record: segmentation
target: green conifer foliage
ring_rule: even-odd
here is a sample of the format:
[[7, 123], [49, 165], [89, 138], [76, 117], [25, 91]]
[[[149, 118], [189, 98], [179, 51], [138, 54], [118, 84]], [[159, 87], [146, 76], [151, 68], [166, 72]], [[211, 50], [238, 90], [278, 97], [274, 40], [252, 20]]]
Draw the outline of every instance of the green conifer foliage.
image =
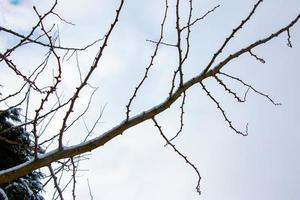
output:
[[[16, 123], [20, 123], [20, 110], [16, 108], [8, 110], [2, 111], [0, 109], [0, 170], [4, 170], [15, 166], [23, 163], [34, 157], [33, 156], [33, 151], [31, 147], [31, 140], [29, 135], [23, 127], [14, 128]], [[45, 199], [41, 196], [42, 187], [42, 183], [40, 181], [43, 175], [39, 172], [32, 172], [11, 182], [0, 185], [0, 186], [5, 192], [8, 198], [8, 199], [19, 200], [41, 200]]]

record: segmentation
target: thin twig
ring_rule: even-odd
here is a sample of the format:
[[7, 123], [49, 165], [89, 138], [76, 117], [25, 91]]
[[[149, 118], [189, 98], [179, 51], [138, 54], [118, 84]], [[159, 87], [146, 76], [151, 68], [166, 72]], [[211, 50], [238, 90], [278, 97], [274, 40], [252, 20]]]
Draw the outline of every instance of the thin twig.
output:
[[196, 166], [191, 162], [190, 162], [188, 158], [177, 149], [174, 144], [171, 143], [164, 134], [161, 127], [158, 123], [154, 117], [153, 116], [152, 120], [157, 128], [158, 128], [160, 134], [167, 144], [172, 147], [175, 152], [181, 157], [185, 160], [185, 162], [193, 168], [197, 175], [198, 179], [196, 187], [196, 191], [197, 191], [199, 195], [201, 195], [200, 184], [201, 178], [200, 173]]
[[221, 107], [219, 102], [214, 98], [206, 88], [202, 82], [200, 82], [200, 84], [202, 87], [202, 88], [213, 102], [217, 105], [217, 108], [222, 114], [229, 126], [234, 132], [243, 136], [247, 136], [248, 134], [248, 130], [247, 132], [248, 128], [248, 125], [246, 125], [246, 131], [244, 134], [243, 132], [238, 130], [232, 125], [232, 121], [230, 121], [225, 113], [224, 109]]
[[237, 101], [242, 103], [246, 101], [246, 96], [244, 96], [244, 99], [242, 99], [234, 92], [229, 88], [227, 86], [216, 74], [214, 77], [217, 81], [228, 93], [233, 95], [236, 100], [237, 98]]
[[61, 188], [60, 189], [59, 185], [57, 181], [57, 178], [53, 169], [51, 165], [51, 163], [48, 167], [49, 170], [53, 179], [56, 190], [58, 193], [61, 200], [64, 200]]
[[290, 31], [291, 30], [287, 29], [287, 33], [288, 37], [287, 39], [288, 43], [287, 41], [287, 46], [291, 48], [294, 47], [292, 45], [291, 38]]
[[249, 21], [255, 12], [260, 3], [264, 2], [262, 1], [264, 0], [258, 0], [258, 1], [254, 6], [253, 8], [245, 19], [243, 19], [239, 25], [235, 28], [233, 29], [231, 34], [226, 38], [224, 42], [221, 46], [213, 56], [209, 63], [205, 68], [203, 71], [203, 73], [206, 73], [210, 68], [215, 61], [218, 56], [220, 55], [231, 39], [233, 39], [235, 34], [240, 30], [241, 30], [245, 23]]
[[261, 96], [262, 96], [268, 99], [273, 105], [278, 106], [283, 104], [280, 103], [276, 103], [273, 99], [269, 97], [269, 95], [263, 93], [254, 88], [253, 86], [247, 83], [246, 83], [241, 79], [225, 73], [221, 72], [218, 73], [227, 77], [235, 80], [241, 83], [245, 86], [249, 88], [253, 91]]
[[174, 140], [174, 139], [178, 137], [179, 134], [183, 131], [184, 121], [184, 107], [186, 96], [186, 92], [183, 93], [182, 102], [180, 108], [181, 113], [180, 116], [180, 127], [175, 136], [169, 140], [170, 142]]
[[267, 63], [266, 62], [264, 59], [259, 57], [250, 50], [249, 51], [250, 55], [263, 64]]
[[206, 18], [209, 14], [213, 12], [218, 8], [221, 6], [219, 5], [216, 6], [210, 10], [206, 12], [203, 16], [197, 18], [190, 23], [189, 22], [186, 26], [182, 27], [182, 30], [186, 30], [185, 29], [192, 26], [198, 22]]
[[138, 90], [139, 90], [147, 78], [149, 73], [149, 71], [154, 64], [154, 60], [157, 55], [160, 44], [163, 38], [164, 32], [164, 27], [167, 16], [168, 10], [168, 0], [166, 0], [165, 3], [165, 7], [164, 16], [161, 24], [160, 31], [160, 37], [157, 43], [156, 44], [155, 48], [150, 60], [149, 64], [146, 68], [145, 73], [142, 79], [137, 86], [134, 91], [133, 94], [129, 100], [128, 104], [126, 106], [126, 120], [129, 120], [130, 108], [133, 101], [137, 95]]

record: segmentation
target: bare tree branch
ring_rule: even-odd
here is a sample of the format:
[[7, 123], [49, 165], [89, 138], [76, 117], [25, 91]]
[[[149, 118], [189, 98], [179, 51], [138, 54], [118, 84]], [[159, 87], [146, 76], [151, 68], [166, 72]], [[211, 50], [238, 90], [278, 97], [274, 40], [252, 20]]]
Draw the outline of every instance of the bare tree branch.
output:
[[146, 68], [145, 74], [144, 75], [142, 79], [138, 85], [135, 89], [133, 94], [129, 100], [128, 104], [126, 106], [126, 120], [128, 120], [130, 116], [129, 116], [131, 109], [130, 111], [130, 107], [137, 94], [138, 91], [141, 87], [147, 78], [148, 76], [149, 71], [154, 64], [154, 60], [156, 56], [161, 42], [163, 38], [164, 30], [164, 25], [167, 17], [168, 11], [168, 0], [166, 0], [165, 3], [165, 7], [164, 16], [161, 24], [160, 31], [160, 37], [157, 43], [156, 44], [155, 49], [151, 57], [149, 65]]
[[[53, 199], [63, 199], [63, 194], [67, 187], [72, 187], [72, 198], [76, 199], [76, 174], [79, 169], [78, 162], [87, 159], [86, 153], [102, 146], [131, 128], [148, 120], [153, 121], [155, 126], [166, 143], [196, 172], [198, 179], [196, 189], [200, 195], [200, 173], [195, 165], [184, 155], [171, 142], [181, 134], [184, 128], [186, 107], [187, 93], [195, 85], [201, 85], [202, 89], [217, 107], [228, 125], [235, 133], [244, 136], [248, 135], [248, 123], [244, 132], [236, 128], [219, 102], [204, 84], [205, 80], [212, 78], [216, 80], [214, 83], [221, 86], [226, 92], [239, 102], [245, 102], [249, 91], [251, 90], [270, 101], [274, 105], [282, 105], [277, 103], [268, 95], [259, 91], [241, 79], [223, 72], [228, 64], [246, 54], [254, 58], [261, 63], [266, 63], [263, 58], [254, 53], [256, 48], [269, 42], [282, 34], [287, 34], [287, 46], [292, 47], [292, 40], [290, 32], [293, 27], [299, 20], [299, 14], [286, 25], [268, 35], [240, 48], [231, 54], [227, 55], [217, 64], [216, 60], [245, 24], [251, 20], [263, 0], [257, 0], [250, 12], [232, 31], [212, 57], [204, 66], [199, 66], [198, 73], [188, 80], [186, 74], [186, 68], [189, 63], [193, 43], [192, 30], [193, 26], [215, 11], [220, 5], [215, 6], [200, 17], [195, 18], [193, 0], [182, 1], [178, 0], [174, 1], [173, 10], [169, 8], [169, 1], [165, 0], [162, 19], [160, 26], [158, 40], [146, 40], [155, 46], [141, 79], [129, 97], [123, 121], [107, 131], [98, 133], [94, 139], [89, 138], [97, 132], [96, 127], [100, 122], [103, 112], [102, 108], [91, 124], [87, 123], [85, 116], [91, 108], [91, 103], [95, 90], [90, 93], [84, 109], [81, 113], [75, 112], [79, 103], [80, 96], [85, 95], [84, 90], [88, 86], [93, 88], [91, 80], [93, 75], [100, 66], [109, 42], [116, 28], [123, 9], [125, 0], [120, 0], [114, 17], [103, 38], [95, 41], [81, 48], [61, 46], [60, 31], [55, 23], [47, 26], [46, 18], [50, 16], [57, 18], [66, 24], [75, 25], [60, 16], [55, 10], [57, 4], [57, 0], [45, 14], [40, 14], [36, 7], [33, 8], [39, 19], [27, 34], [22, 33], [0, 26], [0, 32], [17, 39], [17, 43], [0, 54], [0, 62], [7, 68], [13, 71], [16, 78], [22, 79], [21, 84], [12, 92], [0, 98], [0, 102], [9, 109], [20, 106], [26, 106], [25, 117], [25, 122], [17, 124], [13, 127], [0, 129], [0, 140], [13, 145], [22, 145], [4, 137], [7, 132], [21, 127], [26, 129], [32, 128], [31, 133], [35, 141], [30, 147], [34, 152], [34, 158], [20, 165], [0, 171], [0, 184], [6, 183], [23, 176], [37, 169], [48, 167], [50, 175], [45, 185], [52, 180], [56, 190], [53, 195]], [[162, 45], [167, 46], [167, 50], [175, 52], [176, 65], [174, 67], [174, 73], [170, 75], [170, 80], [164, 82], [171, 87], [164, 100], [155, 106], [144, 110], [135, 116], [131, 116], [132, 105], [148, 77], [158, 57], [159, 49]], [[47, 51], [38, 64], [34, 64], [30, 73], [25, 76], [24, 69], [13, 59], [14, 53], [24, 46], [35, 46]], [[158, 122], [155, 118], [169, 109], [175, 102], [179, 102], [180, 120], [178, 120], [179, 129], [171, 139], [167, 138]], [[77, 79], [79, 83], [65, 99], [63, 86], [65, 62], [71, 63], [79, 73]], [[70, 128], [78, 124], [79, 120], [83, 121], [83, 131], [84, 137], [83, 141], [71, 146], [67, 146], [65, 137]], [[78, 54], [87, 49], [102, 40], [90, 67], [86, 69], [80, 66], [81, 60]], [[225, 81], [226, 77], [243, 85], [245, 90], [244, 97]], [[168, 32], [168, 19], [172, 14], [172, 10], [174, 15], [171, 19], [175, 41], [169, 43]], [[57, 115], [63, 115], [56, 121], [60, 123], [56, 131], [48, 135], [47, 132]], [[46, 70], [52, 70], [52, 79], [43, 86], [41, 79], [49, 72]], [[37, 106], [30, 102], [34, 97], [30, 95], [37, 95]], [[89, 181], [88, 186], [90, 198], [93, 199]], [[28, 114], [30, 109], [34, 111], [33, 116]], [[182, 11], [187, 11], [184, 15]], [[55, 150], [50, 150], [54, 146]], [[66, 181], [62, 177], [67, 177]]]
[[196, 191], [197, 191], [199, 195], [201, 195], [200, 186], [201, 177], [199, 171], [193, 163], [191, 163], [187, 157], [188, 156], [183, 155], [175, 146], [175, 145], [170, 142], [164, 134], [161, 127], [158, 123], [156, 119], [153, 116], [152, 121], [153, 121], [155, 125], [158, 129], [161, 135], [167, 144], [171, 146], [176, 153], [185, 160], [185, 162], [193, 168], [197, 175], [198, 179], [196, 187]]
[[234, 132], [243, 136], [247, 136], [248, 135], [247, 128], [245, 133], [236, 129], [232, 124], [232, 121], [228, 119], [227, 115], [226, 115], [224, 110], [220, 105], [220, 104], [211, 94], [207, 89], [201, 81], [200, 84], [202, 87], [202, 88], [213, 102], [217, 105], [217, 109], [221, 112], [225, 120], [228, 124], [229, 126]]

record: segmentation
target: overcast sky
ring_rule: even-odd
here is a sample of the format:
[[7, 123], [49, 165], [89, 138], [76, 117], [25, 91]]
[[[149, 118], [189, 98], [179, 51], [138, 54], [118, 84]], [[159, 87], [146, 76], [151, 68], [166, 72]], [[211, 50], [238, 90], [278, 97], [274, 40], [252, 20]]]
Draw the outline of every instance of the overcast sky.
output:
[[[122, 199], [127, 200], [159, 200], [163, 199], [178, 200], [188, 199], [223, 200], [251, 200], [255, 199], [294, 200], [300, 199], [299, 189], [300, 185], [300, 141], [299, 128], [300, 105], [299, 80], [300, 24], [290, 30], [293, 48], [287, 47], [287, 33], [283, 34], [269, 43], [253, 50], [255, 53], [266, 60], [263, 65], [248, 54], [224, 67], [224, 71], [241, 78], [259, 90], [268, 94], [277, 102], [283, 103], [276, 107], [265, 98], [250, 91], [246, 103], [238, 103], [212, 79], [204, 81], [207, 87], [221, 104], [236, 128], [243, 130], [249, 122], [249, 135], [245, 137], [236, 134], [228, 126], [214, 103], [207, 96], [200, 86], [196, 85], [188, 91], [185, 107], [184, 131], [173, 143], [196, 165], [202, 175], [201, 186], [202, 195], [199, 197], [195, 190], [197, 179], [195, 172], [169, 147], [164, 147], [164, 141], [150, 120], [127, 131], [104, 146], [92, 152], [89, 160], [81, 163], [79, 168], [87, 171], [79, 172], [77, 194], [78, 199], [89, 199], [87, 180], [89, 180], [94, 199], [109, 200]], [[164, 0], [132, 0], [126, 1], [117, 26], [113, 33], [103, 60], [89, 83], [98, 88], [92, 103], [92, 108], [85, 118], [90, 127], [104, 106], [105, 110], [100, 124], [93, 135], [98, 136], [124, 120], [128, 100], [142, 76], [155, 46], [145, 40], [157, 40], [164, 9]], [[204, 20], [192, 27], [192, 44], [190, 58], [184, 69], [187, 80], [201, 71], [224, 40], [249, 12], [257, 1], [251, 0], [204, 1], [194, 0], [194, 17], [200, 16], [218, 4], [222, 5]], [[63, 45], [81, 46], [102, 37], [112, 21], [119, 1], [99, 0], [60, 0], [56, 10], [62, 17], [75, 24], [75, 26], [65, 24], [53, 17], [47, 21], [49, 26], [55, 22], [59, 24], [60, 40]], [[300, 13], [300, 0], [266, 0], [261, 5], [252, 19], [235, 37], [220, 57], [220, 59], [286, 25]], [[170, 87], [170, 81], [177, 61], [176, 52], [172, 47], [162, 46], [149, 77], [132, 107], [132, 114], [137, 114], [158, 104], [166, 98]], [[37, 19], [32, 10], [32, 5], [36, 5], [39, 11], [44, 11], [51, 5], [50, 1], [0, 0], [0, 25], [26, 34]], [[178, 131], [180, 116], [180, 100], [167, 112], [157, 117], [169, 138]], [[79, 81], [74, 59], [65, 64], [63, 92], [66, 97], [72, 93]], [[39, 62], [39, 49], [23, 49], [19, 54], [13, 55], [17, 63], [22, 63], [25, 72], [30, 72], [30, 64]], [[1, 64], [0, 82], [3, 94], [19, 87], [14, 82], [14, 74]], [[175, 43], [174, 0], [170, 0], [170, 16], [167, 21], [165, 42]], [[86, 52], [79, 53], [79, 61], [83, 73], [88, 69], [97, 50], [97, 45]], [[82, 122], [69, 131], [69, 144], [73, 144], [84, 138], [85, 131]], [[0, 51], [2, 52], [16, 41], [0, 31]], [[246, 89], [234, 81], [223, 78], [237, 93], [243, 95]], [[45, 190], [45, 199], [51, 199], [52, 186]], [[88, 95], [83, 95], [79, 101], [84, 102], [88, 101]], [[39, 102], [32, 98], [31, 109]], [[82, 111], [84, 104], [78, 104], [77, 109]], [[66, 199], [71, 199], [71, 194], [66, 194]]]

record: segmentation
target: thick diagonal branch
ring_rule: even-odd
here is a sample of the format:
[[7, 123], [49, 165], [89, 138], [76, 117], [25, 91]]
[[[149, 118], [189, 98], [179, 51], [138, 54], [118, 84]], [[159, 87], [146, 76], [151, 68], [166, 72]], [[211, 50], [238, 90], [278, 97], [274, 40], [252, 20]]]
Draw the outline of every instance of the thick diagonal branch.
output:
[[263, 39], [257, 41], [229, 56], [224, 60], [217, 65], [212, 69], [206, 72], [203, 72], [196, 76], [186, 82], [164, 101], [156, 106], [124, 121], [110, 130], [95, 138], [83, 143], [76, 145], [55, 150], [45, 154], [39, 157], [35, 160], [31, 160], [22, 164], [6, 170], [0, 171], [0, 184], [8, 182], [17, 178], [23, 176], [36, 169], [46, 166], [55, 161], [65, 158], [69, 158], [87, 152], [91, 151], [105, 144], [128, 129], [149, 119], [151, 119], [155, 116], [169, 108], [182, 94], [194, 85], [202, 81], [207, 78], [215, 75], [227, 64], [231, 61], [243, 54], [254, 48], [267, 42], [283, 33], [289, 29], [296, 24], [300, 17], [299, 14], [295, 19], [291, 21], [288, 25], [278, 31], [273, 33], [269, 36]]

